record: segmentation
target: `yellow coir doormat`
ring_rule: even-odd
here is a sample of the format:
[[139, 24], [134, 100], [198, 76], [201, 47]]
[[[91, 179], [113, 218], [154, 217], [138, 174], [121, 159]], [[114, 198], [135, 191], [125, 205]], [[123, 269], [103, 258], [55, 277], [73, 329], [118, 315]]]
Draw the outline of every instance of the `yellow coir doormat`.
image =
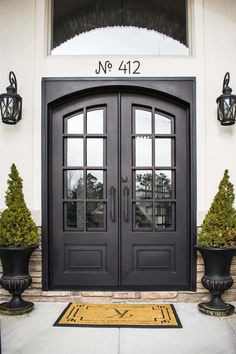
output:
[[172, 304], [92, 304], [70, 303], [63, 312], [54, 324], [54, 326], [74, 326], [97, 327], [123, 327], [172, 328], [183, 328], [174, 307]]

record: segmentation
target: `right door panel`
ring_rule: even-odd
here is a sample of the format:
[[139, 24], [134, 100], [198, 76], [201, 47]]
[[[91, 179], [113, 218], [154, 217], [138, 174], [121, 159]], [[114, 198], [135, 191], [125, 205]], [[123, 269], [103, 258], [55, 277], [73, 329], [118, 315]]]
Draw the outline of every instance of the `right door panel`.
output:
[[176, 104], [164, 100], [142, 95], [124, 93], [121, 97], [121, 228], [121, 262], [122, 266], [121, 279], [121, 286], [145, 286], [167, 288], [186, 289], [189, 273], [189, 262], [188, 258], [189, 250], [188, 236], [189, 224], [188, 192], [189, 188], [189, 160], [188, 122], [186, 109]]

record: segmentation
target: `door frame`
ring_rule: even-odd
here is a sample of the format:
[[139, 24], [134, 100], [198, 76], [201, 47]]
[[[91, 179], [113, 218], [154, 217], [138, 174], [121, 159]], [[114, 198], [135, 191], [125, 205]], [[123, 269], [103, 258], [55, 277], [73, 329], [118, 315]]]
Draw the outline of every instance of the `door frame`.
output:
[[[83, 97], [95, 93], [104, 93], [121, 91], [145, 94], [155, 97], [160, 97], [183, 106], [187, 109], [189, 121], [188, 127], [189, 131], [189, 144], [190, 148], [189, 157], [189, 175], [190, 185], [188, 199], [188, 205], [190, 206], [189, 235], [189, 277], [187, 291], [196, 291], [196, 251], [194, 247], [196, 240], [196, 232], [197, 228], [196, 217], [197, 208], [196, 197], [197, 178], [196, 155], [196, 77], [186, 77], [132, 78], [79, 78], [54, 78], [48, 77], [42, 79], [42, 124], [41, 128], [42, 144], [42, 228], [42, 291], [55, 290], [51, 285], [50, 258], [51, 243], [50, 234], [51, 227], [49, 218], [50, 212], [50, 184], [49, 165], [51, 148], [50, 143], [50, 136], [51, 130], [50, 120], [53, 108], [76, 97]], [[166, 288], [158, 290], [170, 290]], [[98, 290], [91, 287], [90, 290]], [[144, 288], [143, 290], [151, 290]]]

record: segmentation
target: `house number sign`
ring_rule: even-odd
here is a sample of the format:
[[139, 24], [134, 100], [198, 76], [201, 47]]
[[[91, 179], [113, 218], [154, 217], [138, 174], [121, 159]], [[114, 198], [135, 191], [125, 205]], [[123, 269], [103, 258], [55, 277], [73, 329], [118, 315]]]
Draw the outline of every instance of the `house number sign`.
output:
[[140, 75], [140, 65], [141, 67], [140, 61], [136, 60], [132, 61], [122, 61], [116, 65], [107, 59], [106, 61], [99, 61], [98, 64], [97, 68], [95, 70], [95, 74], [97, 75], [113, 73], [115, 71], [117, 71], [124, 74], [125, 75], [133, 74], [134, 75]]

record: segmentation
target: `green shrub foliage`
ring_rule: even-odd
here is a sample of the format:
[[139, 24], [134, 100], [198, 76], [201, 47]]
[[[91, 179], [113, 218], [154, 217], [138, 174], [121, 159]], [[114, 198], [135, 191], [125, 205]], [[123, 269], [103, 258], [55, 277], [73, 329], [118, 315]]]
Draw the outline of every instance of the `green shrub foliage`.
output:
[[236, 239], [236, 211], [233, 205], [235, 196], [234, 195], [234, 191], [233, 184], [229, 181], [229, 177], [228, 170], [225, 170], [224, 175], [219, 185], [217, 194], [216, 194], [209, 210], [205, 217], [200, 231], [198, 237], [198, 245], [205, 247], [231, 247], [235, 245]]
[[1, 213], [0, 218], [0, 246], [6, 247], [17, 246], [28, 246], [32, 245], [37, 244], [39, 240], [37, 227], [31, 216], [31, 214], [25, 203], [23, 192], [23, 187], [22, 180], [16, 167], [15, 164], [12, 164], [11, 171], [9, 175], [8, 184], [8, 189], [5, 197], [5, 201], [7, 208]]

